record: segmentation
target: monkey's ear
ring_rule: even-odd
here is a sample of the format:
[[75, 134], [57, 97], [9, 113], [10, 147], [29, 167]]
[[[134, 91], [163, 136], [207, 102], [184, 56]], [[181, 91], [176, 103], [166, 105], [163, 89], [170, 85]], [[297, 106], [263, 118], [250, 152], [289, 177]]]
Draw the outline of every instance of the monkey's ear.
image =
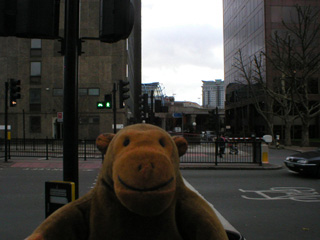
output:
[[96, 141], [96, 145], [99, 151], [103, 154], [105, 154], [111, 141], [115, 135], [116, 134], [107, 133], [103, 133], [105, 134], [101, 134], [97, 137]]
[[188, 147], [188, 143], [186, 139], [184, 137], [178, 136], [174, 136], [172, 137], [178, 149], [179, 157], [183, 156], [187, 151]]

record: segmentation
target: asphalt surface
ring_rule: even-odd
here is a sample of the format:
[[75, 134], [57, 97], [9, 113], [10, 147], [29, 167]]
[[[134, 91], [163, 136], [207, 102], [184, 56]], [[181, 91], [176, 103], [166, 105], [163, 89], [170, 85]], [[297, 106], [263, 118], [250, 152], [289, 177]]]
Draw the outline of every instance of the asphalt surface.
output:
[[[202, 195], [240, 232], [249, 240], [268, 240], [275, 239], [290, 240], [301, 239], [312, 240], [319, 239], [320, 233], [319, 227], [320, 197], [319, 179], [307, 178], [292, 173], [283, 167], [283, 159], [296, 151], [307, 150], [295, 148], [288, 150], [279, 150], [271, 149], [269, 153], [269, 163], [263, 165], [221, 166], [199, 170], [197, 167], [190, 169], [190, 166], [181, 170], [185, 179]], [[42, 159], [29, 159], [13, 159], [6, 163], [0, 162], [0, 217], [1, 221], [0, 228], [0, 239], [23, 239], [31, 233], [45, 218], [44, 199], [44, 181], [62, 180], [62, 165], [61, 160], [57, 159], [46, 160]], [[94, 186], [102, 160], [91, 160], [85, 161], [81, 160], [79, 166], [80, 197]]]
[[[5, 164], [0, 164], [0, 217], [1, 221], [0, 228], [0, 240], [19, 239], [23, 239], [29, 235], [45, 218], [45, 181], [61, 181], [63, 178], [63, 174], [60, 161], [55, 159], [47, 161], [35, 159], [13, 159]], [[81, 196], [88, 192], [94, 185], [99, 171], [100, 161], [89, 162], [80, 162], [79, 179], [79, 195]]]
[[[241, 234], [245, 236], [247, 240], [273, 240], [277, 239], [286, 240], [315, 240], [320, 239], [320, 230], [319, 226], [320, 218], [320, 179], [310, 177], [306, 177], [293, 173], [282, 167], [282, 168], [266, 171], [259, 171], [250, 169], [234, 170], [182, 170], [183, 177], [207, 199]], [[297, 150], [276, 150], [274, 149], [270, 151], [270, 164], [281, 165], [286, 156], [292, 154]]]

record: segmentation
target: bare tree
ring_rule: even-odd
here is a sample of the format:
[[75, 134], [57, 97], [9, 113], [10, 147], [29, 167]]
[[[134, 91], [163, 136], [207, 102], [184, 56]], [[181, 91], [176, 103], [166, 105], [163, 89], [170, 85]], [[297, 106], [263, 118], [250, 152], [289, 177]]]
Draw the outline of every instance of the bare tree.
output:
[[[296, 6], [296, 13], [289, 24], [282, 20], [283, 30], [274, 32], [271, 39], [267, 44], [268, 52], [262, 52], [249, 57], [244, 57], [240, 48], [236, 57], [234, 66], [239, 70], [242, 78], [248, 86], [257, 111], [266, 121], [273, 134], [273, 117], [277, 116], [281, 118], [285, 127], [285, 145], [291, 145], [291, 128], [294, 120], [299, 117], [302, 123], [302, 139], [301, 146], [309, 146], [309, 129], [311, 120], [320, 114], [320, 100], [318, 90], [320, 63], [320, 46], [319, 48], [320, 36], [319, 11], [315, 11], [310, 7], [304, 7]], [[275, 75], [272, 81], [266, 79], [266, 72], [265, 59], [270, 62], [275, 71]], [[266, 109], [261, 109], [261, 95], [268, 99]]]
[[296, 16], [291, 18], [291, 22], [282, 22], [284, 28], [281, 35], [281, 33], [276, 32], [268, 44], [271, 50], [271, 54], [267, 53], [263, 53], [265, 57], [269, 60], [272, 65], [282, 76], [281, 85], [285, 82], [285, 88], [291, 91], [291, 99], [288, 98], [288, 103], [293, 104], [302, 122], [302, 139], [301, 146], [309, 146], [309, 129], [311, 120], [320, 114], [320, 105], [318, 89], [320, 62], [320, 49], [319, 45], [320, 39], [320, 30], [319, 11], [315, 11], [310, 6], [306, 7], [296, 6]]
[[293, 122], [297, 115], [292, 115], [294, 106], [291, 100], [292, 93], [291, 86], [287, 84], [286, 78], [280, 78], [277, 84], [273, 84], [272, 89], [267, 83], [265, 77], [265, 72], [264, 55], [261, 53], [245, 60], [242, 51], [240, 50], [235, 58], [235, 62], [234, 66], [239, 70], [242, 81], [238, 82], [248, 86], [251, 98], [258, 113], [263, 117], [267, 124], [271, 135], [274, 137], [273, 124], [274, 126], [273, 120], [275, 116], [281, 118], [285, 126], [285, 145], [291, 145], [291, 127]]

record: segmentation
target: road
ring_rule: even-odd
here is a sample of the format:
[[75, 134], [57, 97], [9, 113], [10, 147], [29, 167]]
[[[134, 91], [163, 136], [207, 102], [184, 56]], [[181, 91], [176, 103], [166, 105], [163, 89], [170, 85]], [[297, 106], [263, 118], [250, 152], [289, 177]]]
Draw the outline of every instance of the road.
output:
[[[285, 169], [278, 170], [182, 170], [182, 174], [189, 183], [196, 189], [238, 230], [249, 240], [293, 240], [297, 239], [312, 240], [319, 239], [320, 233], [319, 223], [320, 219], [320, 179], [306, 178], [289, 172]], [[0, 204], [1, 208], [0, 215], [1, 222], [0, 229], [0, 239], [24, 239], [44, 218], [45, 213], [44, 206], [44, 181], [62, 180], [61, 162], [53, 160], [49, 162], [34, 160], [25, 165], [20, 161], [8, 167], [0, 163]], [[99, 160], [89, 160], [85, 162], [81, 160], [79, 173], [80, 191], [80, 197], [90, 190], [94, 185], [98, 172]], [[281, 164], [284, 158], [292, 152], [287, 150], [270, 150], [270, 163]]]
[[[61, 165], [61, 161], [54, 161], [46, 164], [44, 161], [33, 160], [32, 162], [26, 159], [24, 163], [20, 161], [10, 167], [0, 167], [0, 217], [1, 221], [0, 228], [0, 240], [19, 239], [23, 239], [29, 235], [45, 218], [45, 198], [44, 194], [45, 190], [45, 181], [58, 181], [63, 179]], [[90, 190], [94, 185], [99, 169], [97, 168], [97, 164], [92, 164], [91, 169], [87, 164], [80, 168], [79, 173], [79, 183], [80, 187], [79, 192], [80, 197]], [[87, 163], [81, 161], [82, 165]]]
[[[319, 226], [320, 218], [320, 179], [308, 178], [289, 172], [285, 168], [278, 170], [182, 170], [183, 177], [210, 202], [214, 205], [217, 210], [239, 231], [245, 236], [247, 240], [275, 240], [279, 239], [284, 240], [313, 240], [320, 239], [320, 230]], [[270, 163], [281, 164], [284, 158], [294, 152], [285, 150], [270, 150]]]

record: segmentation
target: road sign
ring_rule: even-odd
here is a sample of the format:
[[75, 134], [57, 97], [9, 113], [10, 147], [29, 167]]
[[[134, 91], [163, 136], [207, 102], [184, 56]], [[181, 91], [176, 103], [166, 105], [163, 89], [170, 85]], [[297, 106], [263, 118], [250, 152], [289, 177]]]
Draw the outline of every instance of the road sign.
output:
[[173, 118], [182, 118], [183, 114], [182, 116], [182, 113], [174, 113], [172, 114]]
[[[116, 129], [123, 129], [124, 128], [124, 124], [116, 124]], [[114, 129], [114, 124], [112, 124], [112, 129]]]
[[[5, 130], [5, 125], [0, 125], [0, 130]], [[7, 130], [11, 130], [11, 125], [7, 125]]]
[[63, 112], [57, 112], [57, 122], [63, 122]]
[[49, 182], [45, 182], [45, 213], [46, 217], [47, 217], [53, 213], [54, 211], [68, 203], [75, 200], [75, 184], [74, 182], [62, 181], [47, 181]]

